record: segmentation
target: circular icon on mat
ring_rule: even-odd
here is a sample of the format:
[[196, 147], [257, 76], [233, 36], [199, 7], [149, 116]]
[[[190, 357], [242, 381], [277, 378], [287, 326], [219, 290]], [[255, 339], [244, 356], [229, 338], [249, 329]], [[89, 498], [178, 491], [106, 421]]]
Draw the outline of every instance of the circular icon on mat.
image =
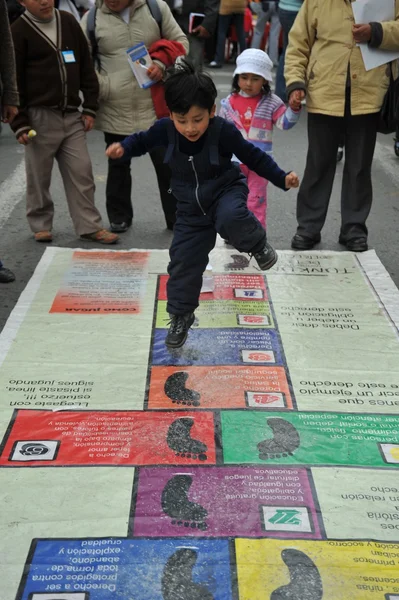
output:
[[10, 461], [27, 462], [32, 462], [39, 461], [43, 462], [54, 461], [57, 457], [60, 444], [60, 440], [52, 440], [40, 439], [38, 440], [20, 440], [15, 442], [11, 451], [9, 458]]
[[49, 447], [41, 443], [35, 443], [30, 442], [22, 445], [18, 452], [24, 456], [41, 456], [45, 455], [50, 451]]

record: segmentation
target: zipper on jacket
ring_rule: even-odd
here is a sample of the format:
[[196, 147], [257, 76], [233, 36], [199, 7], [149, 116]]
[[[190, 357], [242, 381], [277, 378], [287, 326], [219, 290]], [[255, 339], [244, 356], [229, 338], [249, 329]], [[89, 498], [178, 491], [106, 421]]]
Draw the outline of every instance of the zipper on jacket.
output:
[[195, 167], [194, 160], [193, 156], [190, 156], [188, 160], [191, 162], [192, 168], [195, 175], [196, 183], [195, 194], [197, 202], [197, 203], [203, 214], [204, 215], [206, 215], [206, 212], [204, 211], [202, 206], [199, 200], [199, 182], [197, 172]]
[[67, 72], [64, 60], [62, 53], [62, 32], [61, 19], [60, 15], [57, 10], [56, 14], [57, 34], [57, 56], [60, 70], [60, 74], [62, 86], [63, 101], [61, 107], [60, 107], [63, 112], [66, 110], [68, 102]]

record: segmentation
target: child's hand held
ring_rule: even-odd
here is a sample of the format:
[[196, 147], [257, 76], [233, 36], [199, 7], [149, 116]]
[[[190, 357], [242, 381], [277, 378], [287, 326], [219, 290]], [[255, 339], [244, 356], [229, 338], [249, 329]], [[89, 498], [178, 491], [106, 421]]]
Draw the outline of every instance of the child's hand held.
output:
[[293, 110], [297, 111], [301, 109], [302, 103], [305, 97], [305, 92], [302, 90], [295, 90], [290, 94], [289, 101], [289, 105]]
[[109, 146], [106, 150], [106, 154], [109, 158], [113, 159], [117, 159], [122, 157], [124, 154], [124, 149], [120, 143], [114, 143]]
[[286, 176], [285, 181], [285, 185], [287, 189], [296, 188], [300, 187], [299, 186], [299, 178], [297, 174], [293, 172], [291, 172]]

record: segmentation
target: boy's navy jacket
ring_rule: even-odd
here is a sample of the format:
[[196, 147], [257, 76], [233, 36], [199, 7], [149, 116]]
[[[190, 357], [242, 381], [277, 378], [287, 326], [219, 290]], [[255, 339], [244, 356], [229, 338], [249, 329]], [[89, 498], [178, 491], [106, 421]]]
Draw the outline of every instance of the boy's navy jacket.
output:
[[141, 156], [158, 147], [167, 147], [165, 158], [171, 169], [171, 187], [180, 205], [180, 210], [195, 205], [205, 214], [209, 207], [217, 200], [219, 195], [227, 192], [229, 187], [245, 181], [237, 164], [231, 161], [233, 154], [250, 169], [280, 188], [286, 191], [285, 180], [287, 173], [280, 169], [271, 157], [251, 143], [245, 140], [235, 126], [219, 117], [210, 120], [209, 128], [199, 140], [191, 142], [177, 132], [172, 120], [168, 118], [158, 120], [149, 130], [128, 136], [122, 142], [126, 158]]

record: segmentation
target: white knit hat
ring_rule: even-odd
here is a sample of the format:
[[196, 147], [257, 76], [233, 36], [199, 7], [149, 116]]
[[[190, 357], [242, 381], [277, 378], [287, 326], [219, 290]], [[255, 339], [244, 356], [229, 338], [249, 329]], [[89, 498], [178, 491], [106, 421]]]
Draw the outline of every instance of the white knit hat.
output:
[[261, 76], [267, 81], [272, 82], [272, 72], [273, 64], [267, 53], [259, 49], [246, 49], [237, 57], [236, 64], [236, 68], [234, 72], [234, 76], [239, 74], [248, 73], [252, 73]]

